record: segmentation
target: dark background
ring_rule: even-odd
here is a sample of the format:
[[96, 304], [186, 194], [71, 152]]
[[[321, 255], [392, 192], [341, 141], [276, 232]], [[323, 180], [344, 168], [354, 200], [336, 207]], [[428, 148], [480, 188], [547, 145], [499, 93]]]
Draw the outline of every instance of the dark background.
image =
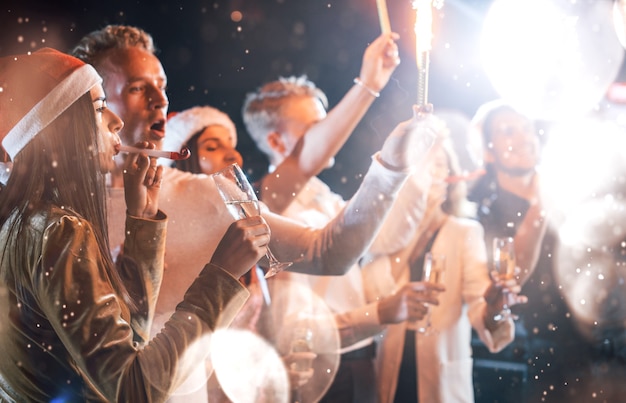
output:
[[[169, 80], [170, 111], [178, 111], [198, 104], [210, 104], [228, 113], [237, 125], [240, 139], [238, 147], [242, 153], [249, 173], [254, 177], [265, 172], [266, 161], [248, 137], [242, 123], [240, 109], [246, 93], [280, 76], [305, 74], [326, 92], [332, 108], [352, 85], [353, 78], [359, 74], [362, 56], [366, 47], [380, 32], [375, 0], [277, 0], [273, 1], [235, 0], [191, 0], [77, 1], [11, 0], [0, 9], [0, 56], [31, 51], [47, 45], [67, 52], [87, 33], [113, 23], [136, 25], [152, 34]], [[442, 9], [436, 12], [431, 66], [429, 99], [439, 112], [450, 108], [470, 117], [479, 104], [497, 96], [479, 66], [478, 42], [482, 20], [490, 0], [446, 0]], [[389, 83], [338, 156], [334, 167], [323, 172], [321, 177], [340, 193], [348, 197], [355, 191], [369, 163], [369, 156], [379, 148], [388, 132], [400, 121], [409, 118], [416, 98], [415, 37], [413, 30], [415, 13], [409, 0], [387, 0], [392, 29], [402, 35], [399, 44], [402, 62]], [[233, 21], [230, 14], [236, 10], [242, 13], [241, 21]]]
[[[153, 35], [160, 57], [169, 79], [170, 111], [179, 111], [195, 105], [210, 104], [228, 113], [239, 129], [239, 146], [248, 172], [254, 179], [265, 172], [266, 162], [248, 137], [241, 119], [241, 106], [246, 93], [267, 82], [282, 76], [306, 74], [327, 94], [332, 108], [353, 84], [353, 78], [359, 74], [362, 56], [366, 47], [380, 32], [375, 0], [121, 0], [101, 1], [5, 0], [0, 8], [0, 56], [31, 51], [47, 45], [68, 52], [85, 34], [109, 24], [127, 24], [141, 27]], [[436, 13], [430, 71], [429, 98], [438, 113], [454, 111], [459, 119], [469, 119], [481, 103], [498, 97], [481, 66], [479, 45], [482, 23], [492, 0], [446, 0], [443, 8]], [[410, 0], [387, 0], [392, 28], [401, 35], [399, 45], [402, 62], [388, 84], [337, 157], [335, 166], [320, 175], [333, 189], [346, 197], [350, 197], [357, 188], [374, 152], [397, 122], [409, 118], [416, 95], [415, 37], [413, 27], [415, 16]], [[524, 361], [520, 364], [522, 376], [499, 361], [491, 368], [483, 367], [474, 372], [477, 383], [477, 402], [495, 396], [494, 401], [523, 401], [523, 384], [535, 379], [524, 371], [532, 367]], [[242, 19], [235, 22], [231, 16], [234, 11], [241, 11]], [[626, 82], [626, 71], [623, 66], [617, 81]], [[555, 370], [567, 369], [566, 364], [553, 362]], [[626, 112], [626, 96], [620, 108]], [[536, 309], [535, 317], [546, 312]], [[542, 298], [530, 299], [543, 304]], [[478, 359], [482, 352], [475, 350]]]

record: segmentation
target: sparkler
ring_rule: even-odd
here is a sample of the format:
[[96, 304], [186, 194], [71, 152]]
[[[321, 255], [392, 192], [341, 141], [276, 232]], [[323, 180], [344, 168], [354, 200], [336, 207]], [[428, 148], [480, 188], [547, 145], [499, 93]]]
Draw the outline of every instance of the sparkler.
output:
[[417, 87], [417, 105], [424, 106], [428, 103], [428, 85], [429, 63], [429, 56], [431, 48], [432, 36], [433, 7], [440, 9], [443, 4], [443, 0], [413, 0], [412, 5], [416, 12], [416, 18], [414, 27], [416, 38], [416, 58], [418, 74]]
[[377, 7], [381, 29], [381, 31], [384, 35], [391, 32], [390, 22], [388, 14], [388, 8], [387, 10], [386, 0], [376, 0]]

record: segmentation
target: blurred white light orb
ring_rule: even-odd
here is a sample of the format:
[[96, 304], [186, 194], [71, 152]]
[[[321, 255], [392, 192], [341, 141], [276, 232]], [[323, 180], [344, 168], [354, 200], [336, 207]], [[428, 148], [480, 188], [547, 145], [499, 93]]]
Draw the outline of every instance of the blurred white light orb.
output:
[[216, 331], [213, 337], [211, 349], [211, 357], [217, 378], [225, 394], [234, 402], [265, 402], [288, 403], [290, 387], [286, 370], [280, 357], [276, 351], [269, 343], [253, 333], [243, 330], [226, 328]]
[[619, 72], [625, 52], [618, 39], [613, 23], [613, 7], [611, 2], [599, 0], [585, 1], [555, 0], [495, 0], [486, 16], [483, 28], [481, 44], [481, 55], [486, 73], [499, 94], [529, 116], [541, 119], [552, 120], [567, 118], [590, 110], [600, 101]]
[[614, 2], [613, 15], [613, 20], [617, 36], [622, 46], [626, 48], [626, 0], [617, 0]]
[[291, 276], [286, 279], [280, 274], [268, 282], [271, 299], [270, 315], [264, 316], [270, 326], [264, 326], [264, 337], [272, 342], [273, 347], [279, 355], [283, 357], [289, 354], [293, 340], [293, 330], [298, 327], [307, 327], [312, 333], [312, 352], [317, 355], [312, 364], [314, 371], [313, 378], [307, 383], [299, 388], [299, 393], [303, 402], [314, 402], [319, 401], [329, 388], [336, 375], [339, 363], [340, 340], [335, 317], [324, 300], [309, 287], [298, 282], [305, 279]]
[[577, 209], [583, 203], [592, 199], [603, 199], [609, 197], [621, 197], [626, 189], [626, 162], [624, 151], [626, 147], [626, 130], [612, 121], [588, 117], [588, 118], [573, 119], [553, 126], [547, 133], [547, 142], [542, 153], [542, 162], [540, 167], [542, 191], [543, 197], [550, 207], [551, 220], [558, 226], [561, 222], [564, 216], [571, 215], [573, 209]]

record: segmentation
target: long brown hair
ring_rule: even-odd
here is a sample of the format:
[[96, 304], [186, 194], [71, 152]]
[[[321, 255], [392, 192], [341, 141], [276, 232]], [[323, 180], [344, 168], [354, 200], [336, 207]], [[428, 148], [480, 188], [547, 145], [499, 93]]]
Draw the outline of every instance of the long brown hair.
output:
[[[0, 192], [0, 227], [4, 226], [7, 221], [13, 214], [17, 212], [17, 219], [12, 221], [7, 243], [4, 248], [10, 245], [16, 245], [17, 249], [8, 254], [3, 252], [2, 259], [13, 255], [15, 260], [0, 266], [20, 271], [22, 267], [16, 267], [17, 263], [25, 256], [31, 253], [20, 240], [32, 215], [37, 211], [48, 210], [54, 206], [60, 207], [85, 219], [91, 224], [102, 257], [109, 269], [109, 275], [114, 287], [127, 302], [129, 301], [127, 292], [112, 261], [108, 238], [105, 176], [101, 170], [98, 150], [102, 148], [99, 142], [98, 130], [91, 98], [88, 92], [74, 103], [55, 120], [31, 140], [15, 158], [13, 162], [13, 169], [5, 187]], [[1, 273], [4, 278], [9, 273]], [[12, 273], [19, 277], [19, 273]]]
[[[467, 186], [465, 181], [457, 181], [449, 184], [447, 188], [447, 196], [442, 205], [442, 210], [448, 214], [460, 217], [465, 217], [472, 216], [472, 211], [473, 207], [467, 199]], [[449, 172], [449, 176], [460, 176], [462, 173], [459, 162], [452, 143], [452, 139], [448, 138], [441, 142], [441, 148], [445, 153], [447, 160]]]

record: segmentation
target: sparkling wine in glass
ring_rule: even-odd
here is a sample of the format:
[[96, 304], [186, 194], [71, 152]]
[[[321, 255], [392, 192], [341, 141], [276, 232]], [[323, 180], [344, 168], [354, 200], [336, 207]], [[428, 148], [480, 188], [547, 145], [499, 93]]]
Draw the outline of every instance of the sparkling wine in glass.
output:
[[[313, 352], [313, 330], [303, 325], [298, 325], [293, 329], [290, 347], [290, 354], [295, 355], [299, 353], [309, 353]], [[295, 371], [304, 372], [309, 371], [312, 367], [313, 358], [303, 357], [294, 360], [290, 365], [290, 370]], [[299, 403], [303, 402], [300, 388], [296, 386], [291, 390], [291, 403]]]
[[[306, 327], [301, 327], [299, 326], [293, 329], [293, 336], [290, 347], [290, 353], [313, 352], [313, 334], [312, 330]], [[299, 359], [294, 361], [291, 365], [292, 370], [299, 371], [308, 371], [312, 366], [312, 359]]]
[[[516, 263], [514, 240], [512, 237], [495, 237], [493, 240], [493, 268], [498, 280], [505, 281], [513, 279], [515, 275]], [[508, 305], [508, 294], [506, 290], [503, 293], [503, 307], [500, 313], [499, 313], [494, 316], [494, 320], [498, 321], [511, 316], [511, 311]]]
[[[241, 219], [260, 215], [260, 210], [259, 203], [253, 188], [245, 175], [239, 166], [235, 163], [214, 174], [213, 178], [220, 194], [225, 203], [228, 210], [235, 219]], [[290, 266], [293, 262], [281, 262], [276, 259], [268, 247], [266, 253], [269, 263], [269, 269], [265, 276], [267, 278], [272, 276]]]
[[[443, 284], [445, 273], [445, 255], [438, 255], [427, 252], [424, 258], [424, 264], [421, 281], [437, 284]], [[418, 332], [427, 335], [437, 332], [432, 327], [431, 318], [432, 308], [427, 304], [428, 311], [424, 320], [423, 318], [424, 323], [418, 327]]]

